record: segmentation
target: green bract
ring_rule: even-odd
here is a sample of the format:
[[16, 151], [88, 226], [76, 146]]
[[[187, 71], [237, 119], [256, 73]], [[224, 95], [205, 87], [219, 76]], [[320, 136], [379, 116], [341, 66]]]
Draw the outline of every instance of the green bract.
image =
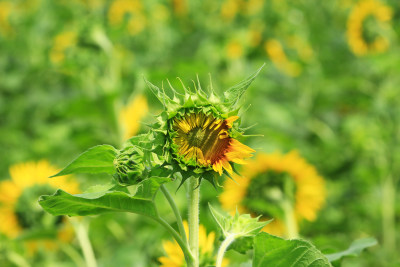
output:
[[245, 237], [250, 237], [254, 236], [259, 233], [262, 228], [273, 220], [263, 221], [259, 221], [260, 217], [254, 218], [251, 217], [250, 214], [239, 214], [237, 211], [234, 216], [227, 215], [217, 212], [209, 203], [209, 207], [213, 217], [222, 231], [225, 237], [232, 235], [236, 238]]

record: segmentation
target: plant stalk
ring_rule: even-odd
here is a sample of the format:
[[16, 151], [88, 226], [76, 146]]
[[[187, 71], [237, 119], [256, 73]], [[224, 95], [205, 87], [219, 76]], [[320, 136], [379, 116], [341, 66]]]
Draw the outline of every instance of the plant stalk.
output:
[[85, 267], [86, 265], [84, 260], [78, 251], [77, 251], [68, 243], [62, 243], [64, 244], [60, 244], [60, 247], [63, 252], [68, 256], [70, 257], [75, 266], [80, 267]]
[[181, 237], [165, 220], [160, 217], [156, 218], [152, 218], [155, 220], [163, 226], [174, 238], [178, 244], [181, 248], [185, 256], [188, 266], [193, 266], [194, 258], [187, 244], [187, 243], [184, 242]]
[[382, 198], [381, 202], [382, 216], [383, 246], [386, 252], [390, 254], [390, 255], [396, 251], [396, 240], [395, 217], [395, 187], [392, 175], [390, 175], [384, 179], [382, 186]]
[[222, 267], [223, 257], [227, 249], [231, 243], [235, 240], [236, 236], [237, 235], [231, 234], [226, 237], [226, 238], [222, 243], [218, 251], [216, 265], [216, 267]]
[[89, 240], [87, 228], [84, 222], [73, 222], [77, 237], [81, 247], [86, 264], [87, 267], [97, 267], [97, 263], [96, 260], [91, 244], [90, 240]]
[[185, 230], [183, 224], [182, 218], [178, 208], [175, 202], [165, 185], [163, 183], [160, 188], [170, 205], [173, 211], [176, 218], [179, 231], [182, 238], [185, 243], [188, 244], [188, 242]]
[[188, 219], [189, 227], [189, 243], [194, 259], [193, 265], [188, 265], [188, 267], [199, 267], [199, 193], [200, 189], [199, 182], [199, 178], [191, 177], [189, 181], [189, 186], [187, 194], [188, 195], [189, 209]]
[[288, 200], [284, 200], [286, 201], [283, 201], [282, 205], [284, 212], [284, 219], [286, 230], [287, 237], [290, 239], [297, 238], [298, 238], [299, 234], [298, 233], [298, 229], [296, 220], [292, 204]]

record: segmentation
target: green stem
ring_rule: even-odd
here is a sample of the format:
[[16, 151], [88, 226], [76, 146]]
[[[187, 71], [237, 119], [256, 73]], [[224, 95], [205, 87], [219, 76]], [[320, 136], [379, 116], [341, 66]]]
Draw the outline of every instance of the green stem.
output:
[[86, 264], [87, 267], [97, 267], [97, 264], [93, 250], [88, 236], [88, 232], [86, 227], [83, 221], [79, 222], [73, 222], [74, 228], [79, 242], [83, 253]]
[[382, 216], [383, 246], [388, 253], [392, 253], [396, 251], [396, 240], [395, 217], [395, 187], [392, 175], [390, 175], [383, 180], [382, 189], [382, 198], [381, 202]]
[[223, 257], [227, 249], [231, 243], [235, 240], [236, 236], [237, 235], [231, 234], [226, 237], [226, 238], [222, 243], [218, 251], [216, 265], [216, 267], [222, 267]]
[[282, 207], [284, 211], [284, 220], [286, 228], [286, 233], [288, 238], [291, 239], [299, 237], [297, 224], [296, 220], [292, 204], [287, 200], [286, 200], [282, 203]]
[[61, 250], [68, 256], [70, 257], [70, 258], [73, 262], [75, 266], [84, 267], [85, 267], [85, 262], [80, 254], [68, 243], [64, 243], [60, 244], [60, 246]]
[[15, 266], [22, 267], [31, 267], [30, 263], [22, 256], [16, 252], [10, 250], [10, 251], [7, 252], [7, 257]]
[[284, 180], [284, 192], [285, 196], [281, 202], [281, 206], [284, 212], [284, 221], [286, 230], [286, 234], [289, 239], [297, 238], [299, 236], [297, 222], [296, 220], [293, 206], [295, 202], [295, 195], [294, 197], [295, 187], [294, 181], [291, 177], [287, 176], [286, 176]]
[[193, 266], [190, 264], [193, 264], [194, 260], [194, 258], [189, 248], [185, 242], [184, 242], [179, 234], [163, 219], [160, 217], [156, 218], [152, 218], [155, 220], [163, 226], [174, 238], [177, 242], [178, 244], [181, 248], [185, 256], [185, 258], [188, 264], [188, 266]]
[[183, 241], [187, 243], [188, 242], [181, 215], [174, 200], [171, 195], [163, 183], [160, 188], [170, 205], [173, 211], [176, 218], [178, 227], [180, 234], [183, 239]]
[[189, 228], [189, 242], [190, 248], [194, 257], [193, 265], [188, 265], [188, 267], [199, 267], [199, 193], [200, 189], [199, 182], [199, 178], [191, 177], [189, 181], [189, 186], [187, 194], [188, 194], [189, 210], [188, 218]]

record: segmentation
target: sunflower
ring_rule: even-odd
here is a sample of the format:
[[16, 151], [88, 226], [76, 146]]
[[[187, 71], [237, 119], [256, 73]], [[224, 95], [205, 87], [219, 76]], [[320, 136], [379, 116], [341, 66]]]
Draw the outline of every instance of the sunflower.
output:
[[2, 1], [1, 3], [0, 1], [0, 33], [5, 34], [3, 35], [9, 34], [12, 30], [9, 20], [12, 9], [12, 5], [10, 2], [6, 2]]
[[227, 179], [224, 185], [224, 190], [219, 199], [224, 209], [233, 212], [237, 209], [242, 213], [251, 213], [255, 215], [263, 215], [265, 219], [273, 217], [275, 220], [266, 226], [263, 230], [276, 235], [286, 235], [289, 231], [287, 221], [288, 218], [293, 218], [291, 227], [297, 228], [297, 224], [300, 220], [305, 219], [311, 221], [315, 220], [318, 212], [324, 203], [325, 199], [325, 189], [323, 177], [319, 176], [315, 168], [300, 157], [297, 151], [293, 151], [287, 154], [274, 153], [272, 154], [258, 154], [255, 160], [251, 161], [242, 169], [243, 177], [236, 177], [237, 182]]
[[76, 32], [72, 31], [64, 31], [55, 36], [53, 43], [53, 46], [50, 52], [50, 59], [54, 64], [58, 64], [64, 61], [65, 57], [65, 52], [70, 48], [76, 45], [77, 41], [77, 36]]
[[225, 90], [221, 97], [214, 91], [211, 79], [207, 91], [204, 91], [198, 77], [192, 88], [185, 85], [182, 80], [178, 78], [182, 86], [183, 92], [174, 88], [168, 80], [170, 90], [164, 86], [160, 88], [146, 80], [148, 87], [164, 107], [163, 112], [157, 116], [157, 121], [151, 126], [151, 130], [146, 142], [141, 140], [141, 146], [148, 145], [148, 150], [154, 152], [151, 157], [157, 156], [156, 164], [166, 170], [177, 173], [182, 177], [180, 187], [189, 177], [197, 178], [199, 183], [204, 179], [217, 186], [219, 177], [223, 174], [231, 175], [235, 168], [235, 164], [244, 164], [246, 159], [252, 156], [254, 150], [238, 141], [244, 134], [243, 129], [239, 128], [241, 121], [239, 115], [242, 105], [242, 97], [247, 89], [263, 68], [263, 66], [248, 78]]
[[232, 175], [232, 167], [229, 162], [233, 162], [239, 164], [243, 164], [245, 158], [251, 157], [254, 150], [243, 144], [231, 137], [230, 130], [234, 121], [238, 120], [239, 116], [232, 116], [225, 119], [218, 117], [211, 113], [205, 113], [200, 109], [195, 109], [188, 112], [185, 112], [183, 116], [175, 116], [172, 121], [172, 130], [171, 134], [173, 143], [172, 147], [177, 160], [189, 166], [199, 166], [210, 170], [212, 169], [222, 175], [224, 170]]
[[143, 95], [139, 95], [134, 98], [121, 110], [120, 115], [120, 120], [123, 130], [124, 134], [123, 135], [123, 139], [125, 140], [137, 134], [140, 125], [139, 122], [148, 112], [148, 105], [146, 97]]
[[128, 14], [129, 19], [127, 22], [127, 28], [130, 34], [134, 35], [138, 34], [143, 31], [146, 25], [146, 18], [143, 14], [143, 10], [142, 2], [138, 0], [114, 0], [112, 3], [108, 12], [108, 19], [109, 23], [113, 26], [120, 26], [123, 24], [126, 17]]
[[172, 0], [173, 10], [175, 14], [179, 16], [183, 16], [187, 15], [189, 7], [187, 6], [189, 6], [186, 0]]
[[226, 46], [226, 54], [227, 58], [233, 60], [241, 58], [243, 55], [243, 47], [241, 43], [237, 40], [230, 40]]
[[[375, 0], [366, 0], [358, 3], [353, 9], [347, 21], [347, 37], [349, 45], [354, 54], [359, 56], [364, 55], [370, 52], [381, 52], [386, 51], [389, 45], [389, 40], [381, 33], [389, 27], [388, 23], [391, 19], [393, 13], [391, 8]], [[371, 18], [375, 18], [374, 24], [380, 28], [379, 33], [374, 36], [368, 36], [369, 32], [365, 30], [366, 22]]]
[[292, 77], [296, 77], [300, 75], [302, 71], [301, 66], [296, 62], [290, 61], [287, 56], [280, 41], [279, 41], [275, 39], [272, 39], [265, 42], [265, 47], [264, 45], [265, 50], [273, 63], [278, 69], [287, 75]]
[[227, 22], [231, 22], [236, 16], [240, 9], [240, 1], [236, 0], [224, 0], [221, 6], [221, 17]]
[[[36, 162], [29, 162], [17, 164], [10, 167], [10, 172], [11, 180], [5, 180], [0, 182], [0, 222], [0, 232], [12, 239], [22, 234], [42, 229], [49, 230], [57, 229], [56, 233], [58, 240], [66, 241], [71, 239], [71, 227], [66, 226], [65, 222], [63, 217], [54, 217], [46, 214], [39, 205], [37, 200], [40, 195], [52, 193], [57, 188], [62, 188], [71, 193], [78, 193], [78, 184], [74, 181], [68, 180], [67, 176], [56, 179], [49, 179], [48, 177], [58, 172], [56, 168], [50, 165], [49, 161], [44, 160]], [[31, 241], [27, 243], [29, 248], [35, 250], [38, 244]], [[43, 242], [48, 247], [52, 247], [48, 239]]]
[[[203, 225], [199, 225], [199, 249], [200, 257], [199, 266], [202, 267], [209, 266], [215, 264], [215, 257], [213, 256], [214, 250], [215, 233], [211, 232], [207, 235], [206, 229]], [[160, 267], [182, 267], [186, 266], [183, 252], [176, 241], [163, 241], [163, 247], [167, 255], [168, 256], [159, 257], [158, 260], [161, 264]], [[187, 221], [183, 222], [186, 234], [188, 232], [188, 226]], [[227, 266], [229, 262], [227, 259], [224, 259], [222, 266]]]

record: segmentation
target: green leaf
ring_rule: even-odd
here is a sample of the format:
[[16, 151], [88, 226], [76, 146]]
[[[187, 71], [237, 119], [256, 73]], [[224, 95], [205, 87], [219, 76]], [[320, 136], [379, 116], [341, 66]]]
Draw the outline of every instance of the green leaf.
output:
[[374, 238], [362, 238], [364, 239], [360, 239], [353, 241], [353, 242], [348, 249], [340, 252], [325, 255], [330, 262], [332, 262], [348, 256], [356, 256], [360, 254], [363, 250], [369, 247], [377, 245], [378, 241]]
[[136, 186], [138, 186], [135, 196], [136, 197], [150, 199], [152, 199], [155, 195], [160, 186], [164, 183], [170, 182], [172, 178], [160, 177], [152, 177], [145, 180]]
[[59, 189], [53, 195], [41, 196], [39, 202], [43, 209], [55, 216], [61, 215], [76, 216], [96, 215], [108, 212], [129, 212], [144, 215], [155, 218], [157, 218], [158, 214], [154, 202], [148, 199], [134, 197], [124, 192], [115, 191], [113, 192], [107, 191], [76, 195], [69, 194], [64, 191]]
[[235, 85], [224, 92], [225, 102], [227, 104], [233, 107], [238, 103], [242, 96], [253, 81], [258, 75], [265, 65], [265, 62], [256, 72], [244, 80]]
[[62, 170], [58, 173], [50, 177], [62, 176], [74, 173], [107, 173], [111, 174], [115, 173], [115, 170], [113, 162], [117, 153], [117, 151], [113, 146], [109, 145], [100, 145], [91, 148], [81, 154], [74, 160]]
[[253, 267], [261, 267], [265, 266], [284, 267], [298, 266], [307, 267], [315, 267], [332, 266], [324, 255], [308, 241], [296, 239], [291, 240], [287, 240], [262, 232], [257, 235], [254, 240], [254, 244]]
[[[83, 192], [85, 194], [101, 192], [108, 191], [115, 187], [116, 185], [111, 182], [109, 182], [105, 184], [100, 184], [94, 185], [90, 187]], [[122, 191], [120, 190], [119, 190], [117, 191]]]

